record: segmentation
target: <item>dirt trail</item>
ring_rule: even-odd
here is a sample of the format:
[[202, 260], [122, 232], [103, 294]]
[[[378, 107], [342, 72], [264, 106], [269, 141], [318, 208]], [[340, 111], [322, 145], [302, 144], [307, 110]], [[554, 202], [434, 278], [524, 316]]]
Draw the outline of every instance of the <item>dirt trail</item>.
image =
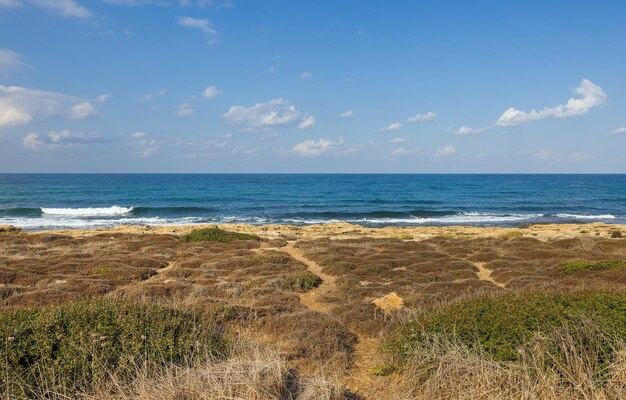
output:
[[[384, 378], [373, 375], [370, 370], [375, 367], [379, 358], [378, 349], [381, 344], [379, 340], [361, 335], [351, 330], [358, 340], [353, 349], [351, 365], [345, 383], [347, 388], [364, 399], [373, 399], [376, 393], [380, 393], [381, 388], [387, 387], [381, 382]], [[302, 251], [294, 246], [295, 243], [291, 243], [280, 249], [298, 261], [306, 265], [309, 271], [319, 276], [324, 281], [321, 285], [314, 289], [300, 295], [301, 303], [311, 310], [326, 314], [332, 315], [333, 305], [322, 300], [325, 295], [337, 289], [336, 278], [323, 272], [321, 266], [316, 262], [306, 257]]]
[[335, 290], [336, 288], [336, 278], [323, 272], [321, 266], [314, 261], [306, 258], [301, 250], [295, 247], [293, 243], [290, 243], [279, 250], [285, 251], [293, 258], [307, 266], [308, 270], [318, 276], [322, 279], [322, 283], [316, 288], [307, 292], [299, 294], [300, 299], [303, 305], [312, 310], [323, 313], [328, 314], [332, 311], [333, 305], [320, 300], [327, 294]]
[[497, 286], [502, 288], [506, 288], [506, 285], [502, 283], [496, 281], [492, 276], [492, 270], [489, 269], [485, 267], [485, 263], [483, 262], [474, 262], [473, 264], [477, 267], [479, 271], [476, 274], [479, 279], [485, 281], [487, 281]]
[[[139, 281], [135, 281], [122, 286], [117, 287], [113, 293], [118, 293], [128, 288], [147, 284], [156, 280], [160, 278], [163, 273], [172, 269], [176, 266], [176, 261], [171, 261], [167, 266], [156, 270], [156, 274], [147, 279]], [[168, 279], [165, 283], [169, 282]]]

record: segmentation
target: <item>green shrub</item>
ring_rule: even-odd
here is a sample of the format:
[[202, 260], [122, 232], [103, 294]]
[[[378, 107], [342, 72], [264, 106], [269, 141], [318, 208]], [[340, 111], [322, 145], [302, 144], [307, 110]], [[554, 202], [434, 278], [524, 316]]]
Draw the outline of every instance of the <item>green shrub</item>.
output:
[[611, 232], [611, 238], [622, 238], [622, 232], [618, 230], [616, 230]]
[[401, 240], [410, 240], [414, 239], [414, 236], [409, 234], [402, 234], [397, 237], [397, 238]]
[[372, 273], [379, 273], [383, 271], [384, 269], [383, 267], [375, 265], [370, 265], [365, 268], [366, 271]]
[[304, 291], [310, 290], [315, 288], [319, 286], [323, 281], [320, 277], [310, 272], [306, 272], [299, 275], [289, 277], [286, 281], [285, 286], [293, 290]]
[[565, 273], [569, 274], [580, 271], [585, 270], [589, 270], [593, 271], [611, 269], [626, 269], [626, 262], [620, 261], [600, 261], [596, 262], [582, 261], [573, 261], [562, 264], [562, 268]]
[[395, 336], [388, 344], [388, 349], [403, 360], [430, 336], [438, 335], [459, 341], [470, 348], [483, 350], [497, 361], [514, 361], [519, 359], [519, 349], [530, 342], [537, 333], [547, 334], [569, 323], [575, 323], [583, 319], [589, 319], [607, 334], [622, 339], [626, 339], [626, 294], [606, 292], [582, 292], [570, 294], [512, 294], [500, 296], [483, 296], [453, 303], [433, 309], [424, 310], [406, 322], [400, 325]]
[[199, 362], [226, 354], [226, 343], [212, 318], [204, 313], [192, 311], [182, 311], [159, 306], [106, 300], [73, 303], [60, 306], [5, 311], [0, 314], [0, 391], [10, 398], [30, 398], [41, 397], [43, 392], [50, 390], [73, 393], [85, 391], [113, 376], [120, 381], [131, 381], [140, 367], [146, 364], [163, 365]]
[[509, 232], [502, 235], [501, 236], [503, 239], [509, 241], [520, 238], [524, 236], [524, 233], [520, 231], [511, 231], [513, 232]]
[[181, 240], [184, 242], [200, 242], [205, 241], [228, 242], [236, 240], [262, 240], [258, 236], [249, 234], [227, 231], [217, 228], [206, 228], [192, 231], [191, 233], [181, 236]]

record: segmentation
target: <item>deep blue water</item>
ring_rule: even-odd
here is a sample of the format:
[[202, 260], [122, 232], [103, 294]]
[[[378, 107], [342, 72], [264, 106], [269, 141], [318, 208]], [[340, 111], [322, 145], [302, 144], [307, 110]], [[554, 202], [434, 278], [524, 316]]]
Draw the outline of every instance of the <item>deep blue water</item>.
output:
[[0, 224], [10, 224], [29, 229], [100, 227], [123, 224], [146, 225], [239, 222], [255, 224], [304, 224], [343, 221], [375, 226], [388, 225], [488, 225], [507, 226], [538, 222], [602, 222], [626, 223], [626, 175], [352, 175], [176, 174], [0, 174]]

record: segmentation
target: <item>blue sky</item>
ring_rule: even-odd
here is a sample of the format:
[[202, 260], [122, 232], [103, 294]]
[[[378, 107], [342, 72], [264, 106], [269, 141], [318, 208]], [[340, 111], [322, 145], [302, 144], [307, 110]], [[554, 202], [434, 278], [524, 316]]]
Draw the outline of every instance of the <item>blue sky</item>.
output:
[[462, 1], [88, 0], [0, 0], [0, 172], [505, 172], [626, 172], [626, 2]]

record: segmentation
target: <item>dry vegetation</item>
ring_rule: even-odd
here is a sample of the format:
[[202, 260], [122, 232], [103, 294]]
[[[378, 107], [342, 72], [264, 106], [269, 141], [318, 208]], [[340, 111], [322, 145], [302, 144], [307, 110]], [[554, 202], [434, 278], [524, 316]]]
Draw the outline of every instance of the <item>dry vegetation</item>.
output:
[[[161, 363], [151, 359], [136, 367], [131, 379], [113, 372], [105, 374], [106, 385], [83, 385], [83, 392], [70, 392], [69, 397], [99, 398], [192, 399], [236, 398], [251, 399], [506, 398], [533, 399], [545, 398], [620, 399], [626, 388], [626, 331], [606, 329], [593, 315], [581, 314], [577, 324], [561, 319], [547, 331], [531, 325], [522, 341], [508, 341], [507, 357], [497, 357], [479, 338], [457, 335], [463, 322], [473, 319], [491, 329], [503, 319], [481, 316], [437, 320], [437, 329], [421, 330], [433, 315], [462, 314], [469, 310], [483, 310], [485, 301], [492, 298], [495, 305], [512, 296], [523, 303], [536, 294], [556, 296], [591, 298], [601, 291], [610, 295], [626, 293], [626, 272], [621, 266], [626, 260], [626, 238], [582, 234], [564, 239], [539, 240], [518, 230], [486, 237], [450, 235], [422, 238], [417, 235], [395, 235], [389, 238], [301, 239], [294, 237], [263, 239], [253, 235], [237, 235], [213, 230], [182, 237], [171, 234], [137, 234], [106, 232], [88, 235], [15, 232], [0, 234], [0, 316], [39, 306], [61, 305], [104, 298], [128, 304], [145, 304], [186, 313], [205, 313], [233, 344], [225, 356], [192, 363], [185, 361]], [[518, 325], [520, 315], [533, 316], [533, 307], [524, 308], [517, 303], [502, 312], [510, 325]], [[401, 337], [412, 344], [399, 350], [389, 345]], [[0, 379], [0, 387], [6, 387], [6, 372]], [[391, 300], [394, 308], [378, 308]], [[572, 272], [566, 265], [584, 266]], [[410, 324], [413, 333], [402, 336]], [[492, 333], [497, 342], [501, 330]], [[616, 307], [618, 317], [625, 308]], [[58, 399], [65, 393], [57, 388]]]

